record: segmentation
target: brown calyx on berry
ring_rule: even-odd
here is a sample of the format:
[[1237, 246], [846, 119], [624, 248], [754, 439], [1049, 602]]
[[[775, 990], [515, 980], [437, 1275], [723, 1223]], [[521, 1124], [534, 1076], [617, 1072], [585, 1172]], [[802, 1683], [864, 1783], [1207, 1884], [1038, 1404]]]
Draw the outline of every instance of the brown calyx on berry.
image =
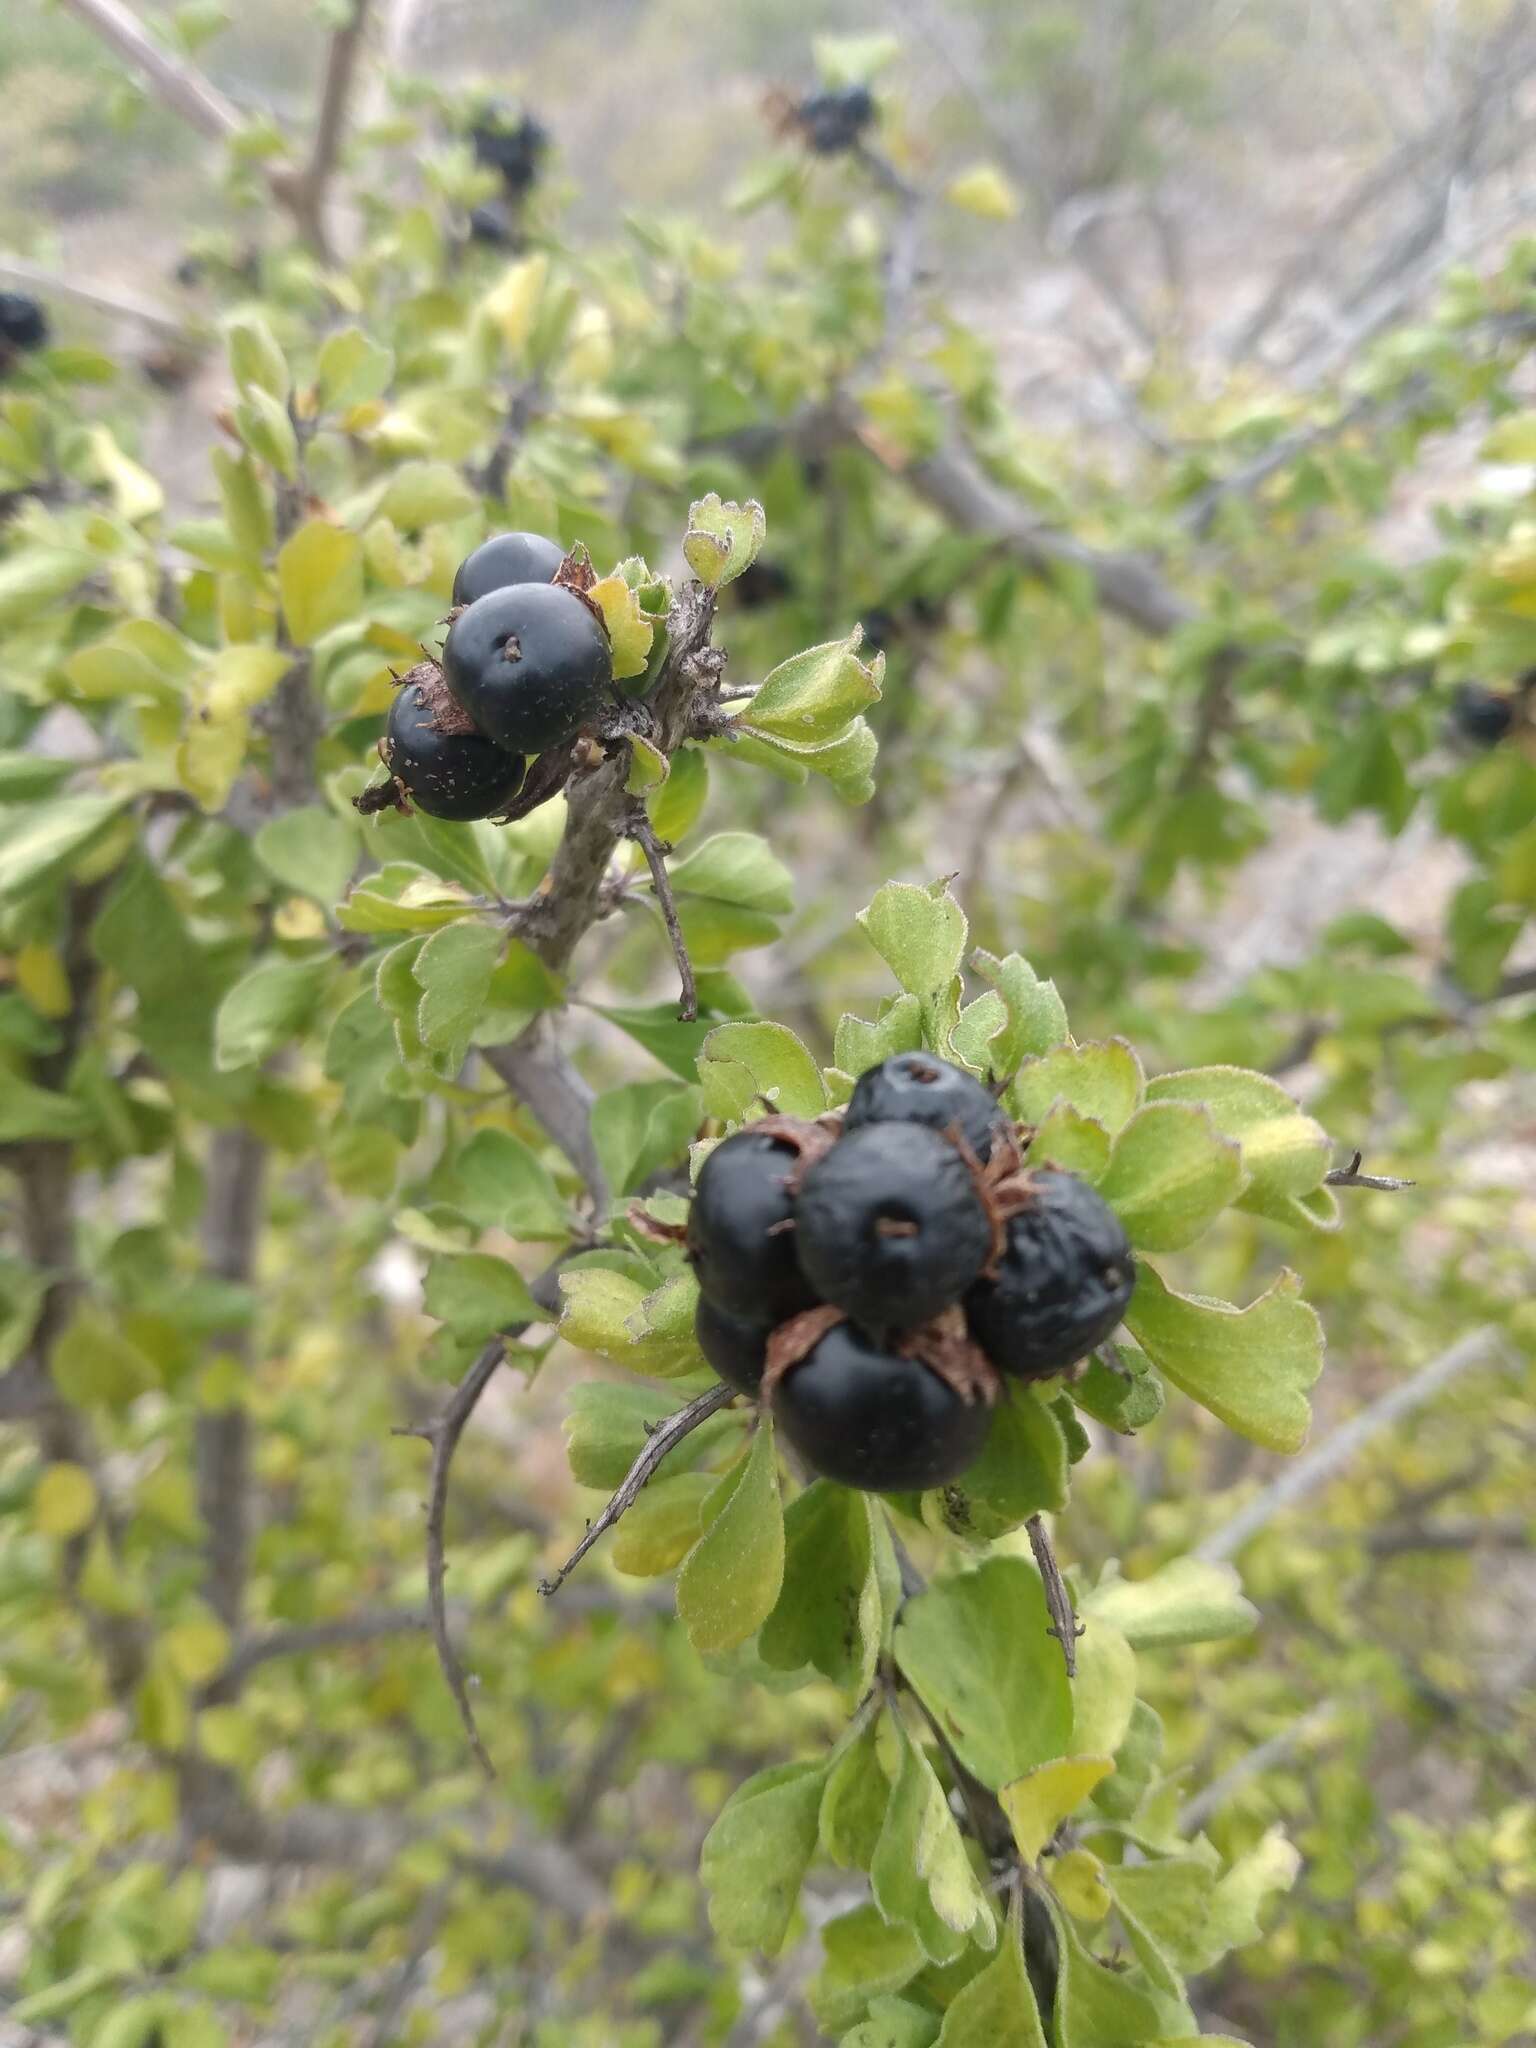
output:
[[994, 1406], [1002, 1391], [1002, 1377], [971, 1338], [963, 1309], [958, 1304], [942, 1312], [938, 1317], [894, 1339], [893, 1346], [898, 1355], [920, 1362], [946, 1383], [968, 1405]]

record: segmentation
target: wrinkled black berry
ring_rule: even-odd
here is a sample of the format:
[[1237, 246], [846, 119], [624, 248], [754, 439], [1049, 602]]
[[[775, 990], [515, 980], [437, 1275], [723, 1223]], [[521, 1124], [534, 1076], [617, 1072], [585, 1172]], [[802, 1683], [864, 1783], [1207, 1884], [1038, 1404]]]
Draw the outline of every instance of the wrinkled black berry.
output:
[[1507, 735], [1514, 723], [1515, 707], [1511, 697], [1475, 683], [1462, 683], [1452, 699], [1451, 717], [1457, 733], [1464, 739], [1478, 746], [1492, 747]]
[[839, 1323], [826, 1333], [802, 1361], [789, 1369], [774, 1388], [770, 1401], [775, 1420], [792, 1447], [822, 1476], [861, 1490], [895, 1492], [928, 1488], [954, 1480], [979, 1456], [987, 1438], [991, 1411], [981, 1403], [969, 1404], [927, 1365], [891, 1353], [850, 1323]]
[[703, 1357], [721, 1380], [748, 1396], [757, 1394], [765, 1366], [768, 1341], [775, 1326], [771, 1321], [753, 1320], [730, 1314], [701, 1294], [695, 1317], [695, 1335]]
[[390, 710], [383, 750], [386, 765], [418, 809], [437, 818], [462, 821], [484, 818], [500, 812], [517, 794], [524, 778], [524, 761], [476, 734], [452, 734], [439, 731], [433, 721], [433, 711], [419, 684], [406, 682], [397, 693]]
[[846, 86], [812, 93], [798, 104], [796, 117], [807, 144], [817, 154], [833, 154], [851, 149], [876, 116], [877, 109], [873, 94], [864, 86]]
[[913, 1051], [892, 1056], [858, 1078], [845, 1114], [845, 1133], [876, 1122], [921, 1124], [942, 1132], [954, 1125], [981, 1162], [990, 1158], [995, 1133], [1007, 1127], [1006, 1116], [989, 1090], [969, 1073], [925, 1052]]
[[548, 131], [530, 115], [515, 117], [504, 107], [490, 106], [470, 131], [476, 162], [499, 173], [510, 193], [521, 195], [534, 183], [549, 142]]
[[557, 542], [542, 535], [524, 531], [509, 531], [492, 536], [471, 552], [458, 567], [453, 583], [452, 602], [455, 607], [470, 605], [491, 592], [516, 585], [550, 583], [561, 567], [565, 552]]
[[871, 1330], [905, 1329], [927, 1321], [959, 1301], [978, 1274], [991, 1244], [990, 1226], [968, 1168], [952, 1141], [920, 1125], [878, 1122], [846, 1134], [807, 1172], [799, 1194], [795, 1239], [801, 1267], [816, 1294]]
[[721, 1141], [701, 1167], [689, 1214], [687, 1246], [703, 1296], [733, 1316], [775, 1324], [812, 1305], [814, 1298], [799, 1268], [795, 1253], [794, 1202], [787, 1183], [796, 1163], [795, 1149], [782, 1139], [745, 1129]]
[[1136, 1280], [1131, 1245], [1115, 1213], [1085, 1181], [1055, 1169], [1040, 1169], [1030, 1176], [1034, 1200], [1008, 1223], [1006, 1249], [995, 1281], [978, 1281], [964, 1303], [972, 1337], [999, 1371], [1024, 1379], [1042, 1377], [1076, 1363], [1111, 1335], [1129, 1304]]
[[572, 591], [543, 582], [520, 584], [492, 590], [469, 605], [452, 623], [443, 647], [442, 664], [449, 689], [481, 732], [509, 751], [535, 755], [569, 742], [594, 714], [613, 673], [608, 636], [595, 614]]
[[49, 338], [49, 322], [43, 307], [29, 295], [20, 292], [0, 291], [0, 345], [20, 351], [35, 350], [45, 345]]

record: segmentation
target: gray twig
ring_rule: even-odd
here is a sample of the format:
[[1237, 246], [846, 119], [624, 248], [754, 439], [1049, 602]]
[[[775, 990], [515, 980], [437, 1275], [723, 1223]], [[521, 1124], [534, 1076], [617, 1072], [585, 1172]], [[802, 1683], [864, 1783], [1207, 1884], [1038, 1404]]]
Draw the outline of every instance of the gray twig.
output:
[[552, 1578], [541, 1580], [540, 1592], [547, 1597], [555, 1595], [576, 1567], [606, 1531], [617, 1524], [673, 1449], [690, 1433], [736, 1397], [733, 1389], [720, 1383], [659, 1424], [651, 1433], [625, 1478], [599, 1515], [590, 1523], [580, 1543]]
[[1363, 1155], [1357, 1149], [1347, 1167], [1332, 1169], [1323, 1177], [1326, 1186], [1358, 1188], [1389, 1192], [1403, 1191], [1414, 1187], [1416, 1183], [1412, 1180], [1395, 1177], [1364, 1174], [1360, 1171]]
[[657, 835], [642, 801], [635, 801], [631, 814], [627, 835], [643, 850], [651, 874], [655, 895], [670, 942], [680, 981], [679, 1020], [692, 1023], [698, 1016], [697, 986], [669, 875], [665, 863], [665, 854], [671, 850]]
[[1076, 1675], [1075, 1642], [1084, 1632], [1083, 1625], [1077, 1619], [1070, 1594], [1056, 1558], [1052, 1541], [1041, 1516], [1037, 1514], [1028, 1519], [1026, 1527], [1033, 1555], [1043, 1581], [1046, 1601], [1052, 1622], [1048, 1632], [1058, 1639], [1069, 1678]]

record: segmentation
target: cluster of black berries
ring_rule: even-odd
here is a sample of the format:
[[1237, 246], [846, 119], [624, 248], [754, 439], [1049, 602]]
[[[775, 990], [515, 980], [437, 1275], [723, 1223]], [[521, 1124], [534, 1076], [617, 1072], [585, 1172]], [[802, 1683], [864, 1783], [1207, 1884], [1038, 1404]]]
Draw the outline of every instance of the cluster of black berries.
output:
[[1460, 739], [1478, 747], [1491, 748], [1509, 735], [1524, 715], [1536, 718], [1536, 668], [1518, 678], [1512, 689], [1500, 691], [1470, 682], [1459, 685], [1452, 700], [1451, 719], [1453, 730]]
[[459, 821], [507, 815], [519, 799], [554, 794], [565, 773], [530, 774], [529, 756], [558, 763], [600, 707], [612, 678], [611, 646], [600, 611], [585, 595], [583, 574], [553, 540], [532, 533], [510, 532], [493, 537], [470, 554], [457, 570], [441, 662], [423, 661], [401, 678], [379, 751], [391, 779], [354, 800], [363, 813], [411, 805], [435, 817]]
[[1111, 1334], [1130, 1300], [1135, 1276], [1131, 1247], [1114, 1213], [1086, 1183], [1063, 1171], [1023, 1167], [1020, 1133], [980, 1081], [935, 1057], [915, 1052], [895, 1056], [860, 1077], [845, 1113], [808, 1121], [772, 1115], [720, 1142], [700, 1170], [687, 1227], [689, 1256], [701, 1288], [695, 1328], [703, 1356], [727, 1384], [768, 1403], [787, 1441], [822, 1476], [865, 1490], [901, 1492], [949, 1483], [979, 1456], [1004, 1379], [1042, 1379], [1074, 1365]]
[[510, 196], [521, 199], [536, 181], [550, 139], [547, 130], [530, 114], [515, 115], [503, 105], [491, 104], [482, 111], [469, 132], [477, 164], [499, 173]]
[[803, 98], [793, 109], [794, 123], [807, 147], [817, 154], [832, 155], [852, 150], [877, 117], [877, 103], [866, 86], [851, 85], [818, 91]]
[[0, 290], [0, 374], [4, 371], [17, 356], [41, 348], [47, 344], [50, 334], [49, 322], [42, 306], [28, 294]]

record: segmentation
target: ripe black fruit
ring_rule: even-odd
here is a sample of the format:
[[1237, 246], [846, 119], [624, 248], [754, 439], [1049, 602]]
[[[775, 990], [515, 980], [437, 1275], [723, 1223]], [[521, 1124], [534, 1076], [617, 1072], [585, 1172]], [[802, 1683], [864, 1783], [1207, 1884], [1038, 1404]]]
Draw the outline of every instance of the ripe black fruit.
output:
[[981, 1453], [990, 1425], [990, 1410], [982, 1403], [969, 1404], [925, 1364], [891, 1353], [846, 1321], [835, 1325], [775, 1386], [770, 1400], [775, 1420], [794, 1449], [821, 1475], [851, 1487], [873, 1491], [908, 1491], [944, 1484], [958, 1477]]
[[878, 1122], [921, 1124], [940, 1131], [955, 1125], [978, 1159], [984, 1162], [990, 1157], [995, 1134], [1008, 1123], [993, 1094], [970, 1074], [925, 1052], [912, 1051], [895, 1055], [860, 1076], [845, 1113], [845, 1133]]
[[775, 1324], [732, 1315], [701, 1295], [695, 1314], [695, 1336], [704, 1358], [720, 1379], [743, 1394], [756, 1396], [765, 1369], [767, 1346]]
[[795, 114], [807, 145], [818, 154], [833, 154], [851, 149], [865, 129], [874, 121], [877, 110], [873, 95], [864, 86], [849, 86], [815, 92], [799, 103]]
[[476, 162], [499, 173], [510, 193], [521, 196], [537, 179], [541, 159], [548, 148], [549, 136], [543, 126], [529, 114], [516, 118], [504, 107], [490, 106], [470, 132]]
[[813, 1298], [795, 1258], [794, 1205], [788, 1182], [798, 1155], [786, 1140], [746, 1129], [724, 1139], [703, 1163], [689, 1213], [687, 1246], [703, 1294], [716, 1307], [745, 1320], [775, 1324], [811, 1305]]
[[473, 242], [493, 248], [511, 248], [516, 239], [513, 229], [497, 204], [480, 204], [471, 208], [468, 217], [469, 236]]
[[991, 1242], [991, 1228], [967, 1166], [952, 1141], [920, 1125], [878, 1123], [847, 1133], [806, 1173], [797, 1204], [796, 1246], [802, 1270], [816, 1293], [871, 1330], [905, 1329], [929, 1320], [960, 1300], [981, 1269]]
[[453, 582], [452, 602], [455, 607], [467, 606], [494, 591], [515, 585], [551, 583], [563, 563], [564, 551], [557, 542], [539, 534], [523, 531], [509, 531], [491, 537], [470, 553], [459, 566]]
[[482, 733], [510, 752], [537, 754], [569, 742], [595, 711], [613, 673], [607, 633], [593, 612], [571, 591], [542, 581], [494, 589], [468, 605], [449, 628], [441, 660], [449, 689]]
[[1479, 746], [1492, 747], [1505, 737], [1512, 728], [1515, 717], [1515, 706], [1511, 697], [1474, 683], [1464, 683], [1458, 687], [1452, 702], [1451, 715], [1455, 728], [1461, 737]]
[[435, 707], [419, 683], [406, 682], [392, 702], [382, 751], [386, 765], [418, 809], [437, 818], [462, 821], [484, 818], [503, 810], [517, 794], [524, 778], [524, 761], [474, 733], [460, 734], [440, 731], [434, 721]]
[[995, 1281], [979, 1281], [966, 1297], [966, 1313], [972, 1337], [999, 1371], [1021, 1378], [1041, 1378], [1076, 1363], [1111, 1334], [1129, 1304], [1136, 1280], [1130, 1244], [1116, 1215], [1087, 1183], [1055, 1169], [1040, 1169], [1029, 1176], [1033, 1200], [1008, 1223], [1006, 1249]]
[[746, 610], [760, 609], [787, 598], [795, 589], [795, 580], [791, 571], [781, 563], [758, 558], [736, 577], [729, 587], [731, 596], [738, 608]]
[[40, 304], [28, 294], [0, 290], [0, 346], [22, 351], [34, 350], [45, 345], [49, 337], [49, 325], [46, 313]]

